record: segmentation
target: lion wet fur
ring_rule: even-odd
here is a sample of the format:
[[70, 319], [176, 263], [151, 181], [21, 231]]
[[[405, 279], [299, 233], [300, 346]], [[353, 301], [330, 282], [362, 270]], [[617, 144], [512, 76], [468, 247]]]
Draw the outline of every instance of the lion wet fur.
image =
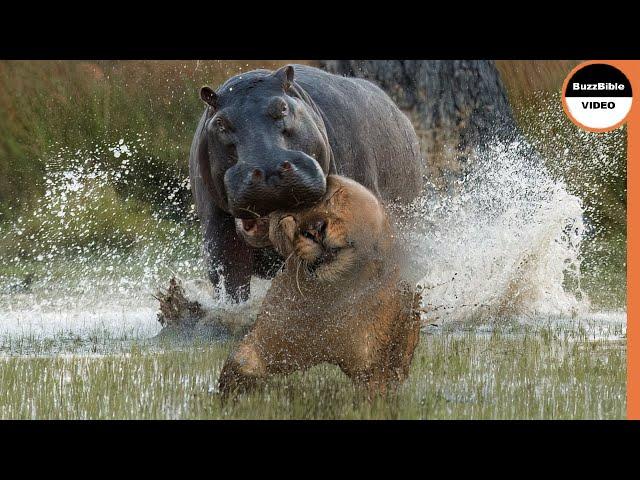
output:
[[[273, 245], [287, 258], [284, 269], [275, 277], [263, 303], [254, 326], [231, 354], [222, 369], [219, 380], [219, 389], [225, 398], [229, 393], [249, 390], [269, 376], [303, 370], [322, 363], [335, 364], [359, 386], [374, 394], [395, 390], [406, 378], [419, 337], [420, 323], [418, 310], [419, 294], [401, 279], [400, 270], [394, 258], [394, 237], [383, 207], [372, 193], [354, 181], [334, 175], [328, 177], [328, 191], [318, 205], [300, 212], [288, 213], [277, 212], [271, 216], [270, 234]], [[339, 248], [331, 263], [322, 264], [314, 271], [308, 270], [311, 260], [324, 254], [321, 248]], [[323, 221], [326, 229], [322, 247], [311, 238], [317, 237]]]

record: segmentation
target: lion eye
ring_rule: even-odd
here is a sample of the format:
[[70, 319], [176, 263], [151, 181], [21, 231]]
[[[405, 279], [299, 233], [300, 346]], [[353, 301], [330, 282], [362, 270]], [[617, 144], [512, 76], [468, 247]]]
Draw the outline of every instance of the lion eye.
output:
[[312, 233], [306, 230], [304, 230], [301, 232], [302, 236], [315, 242], [316, 240], [316, 236]]
[[302, 236], [313, 241], [317, 243], [322, 244], [326, 235], [327, 223], [321, 219], [316, 221], [309, 225], [307, 229], [301, 231]]

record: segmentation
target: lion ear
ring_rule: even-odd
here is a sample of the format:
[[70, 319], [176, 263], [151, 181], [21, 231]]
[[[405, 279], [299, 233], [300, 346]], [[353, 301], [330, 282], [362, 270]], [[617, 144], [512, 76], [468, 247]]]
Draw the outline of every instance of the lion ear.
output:
[[348, 193], [347, 191], [333, 175], [328, 175], [327, 180], [326, 196], [325, 203], [328, 205], [336, 205], [342, 203], [345, 199]]
[[293, 83], [295, 72], [293, 65], [287, 65], [277, 70], [273, 75], [280, 80], [283, 90], [286, 92], [290, 87]]
[[269, 234], [270, 241], [277, 252], [286, 258], [293, 250], [293, 243], [295, 239], [297, 224], [293, 216], [289, 215], [283, 216], [281, 213], [275, 212], [270, 215]]
[[217, 106], [218, 100], [218, 96], [215, 91], [211, 88], [207, 86], [203, 86], [200, 91], [200, 98], [207, 104], [215, 109]]
[[296, 228], [297, 228], [297, 224], [295, 220], [292, 216], [286, 216], [280, 220], [280, 225], [283, 232], [290, 241], [293, 242], [295, 238]]

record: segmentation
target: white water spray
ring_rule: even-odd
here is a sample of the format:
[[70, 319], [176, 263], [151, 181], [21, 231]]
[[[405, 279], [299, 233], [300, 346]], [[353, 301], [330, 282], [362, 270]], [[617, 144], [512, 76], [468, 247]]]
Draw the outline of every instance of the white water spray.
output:
[[411, 275], [424, 289], [424, 307], [432, 313], [426, 315], [427, 322], [468, 321], [493, 317], [511, 317], [537, 315], [574, 315], [587, 310], [589, 304], [586, 296], [580, 289], [580, 248], [584, 229], [580, 199], [568, 193], [563, 183], [551, 178], [542, 165], [530, 160], [522, 144], [516, 142], [509, 144], [495, 144], [475, 156], [472, 169], [456, 186], [456, 193], [422, 196], [405, 210], [411, 212], [414, 228], [407, 238], [411, 261]]
[[[24, 241], [25, 246], [37, 245], [37, 251], [27, 251], [31, 264], [19, 256], [3, 257], [19, 273], [14, 286], [12, 278], [2, 277], [0, 300], [0, 334], [3, 339], [25, 336], [48, 338], [65, 333], [89, 336], [98, 331], [108, 331], [111, 337], [128, 330], [128, 338], [153, 336], [161, 328], [155, 319], [157, 304], [151, 295], [166, 285], [173, 273], [186, 280], [187, 293], [217, 315], [255, 315], [269, 283], [253, 281], [251, 300], [241, 308], [224, 299], [225, 295], [213, 297], [213, 290], [200, 279], [204, 278], [199, 234], [196, 224], [187, 231], [185, 226], [164, 219], [153, 212], [134, 233], [116, 230], [116, 240], [126, 240], [126, 246], [95, 245], [81, 237], [94, 231], [87, 222], [109, 223], [106, 219], [126, 214], [128, 210], [113, 206], [115, 184], [137, 181], [140, 175], [131, 159], [143, 155], [144, 138], [107, 147], [106, 154], [119, 160], [116, 169], [103, 163], [105, 148], [75, 153], [65, 151], [53, 160], [45, 180], [48, 192], [39, 202], [31, 218], [19, 219], [10, 228], [18, 243], [28, 235], [39, 235], [38, 242]], [[515, 143], [508, 145], [497, 144], [478, 154], [473, 167], [457, 186], [455, 195], [424, 195], [404, 210], [410, 213], [415, 227], [406, 238], [410, 253], [412, 278], [424, 288], [424, 306], [432, 312], [424, 317], [427, 322], [470, 321], [481, 319], [583, 314], [588, 308], [588, 301], [580, 289], [580, 250], [584, 229], [581, 199], [568, 193], [563, 183], [552, 178], [542, 166], [530, 161], [523, 146]], [[46, 268], [35, 277], [29, 293], [15, 293], [33, 262]], [[39, 226], [36, 230], [27, 224], [35, 219]], [[180, 192], [167, 191], [167, 199]], [[189, 188], [184, 182], [179, 189]]]

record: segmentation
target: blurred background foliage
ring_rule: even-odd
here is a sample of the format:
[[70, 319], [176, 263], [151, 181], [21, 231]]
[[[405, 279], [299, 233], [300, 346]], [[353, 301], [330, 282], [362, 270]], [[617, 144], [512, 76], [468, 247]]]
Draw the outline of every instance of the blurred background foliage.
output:
[[[197, 91], [204, 84], [216, 87], [232, 75], [257, 68], [276, 68], [287, 63], [315, 63], [311, 61], [263, 61], [0, 61], [0, 260], [7, 264], [7, 258], [27, 258], [44, 239], [64, 252], [65, 238], [50, 235], [47, 226], [57, 221], [51, 211], [29, 216], [38, 209], [47, 193], [47, 169], [79, 152], [87, 152], [106, 169], [116, 171], [122, 167], [121, 159], [105, 146], [137, 144], [142, 154], [127, 157], [137, 180], [115, 182], [111, 189], [98, 184], [100, 195], [82, 200], [87, 205], [64, 224], [67, 237], [72, 235], [74, 248], [114, 244], [124, 249], [133, 247], [141, 239], [160, 234], [172, 235], [171, 225], [193, 223], [190, 194], [185, 182], [188, 175], [188, 154], [195, 127], [203, 110]], [[623, 305], [626, 292], [626, 131], [624, 127], [607, 134], [584, 133], [567, 119], [562, 110], [560, 92], [563, 80], [578, 61], [497, 61], [497, 66], [519, 125], [526, 137], [543, 155], [552, 174], [565, 181], [570, 191], [583, 199], [591, 240], [585, 244], [585, 283], [597, 303], [608, 306]], [[25, 228], [15, 229], [17, 218]]]
[[8, 61], [0, 63], [0, 211], [7, 216], [8, 207], [22, 209], [44, 192], [45, 164], [61, 145], [71, 151], [95, 145], [111, 144], [136, 132], [143, 132], [148, 142], [139, 170], [141, 177], [148, 169], [160, 174], [145, 184], [135, 183], [143, 190], [136, 193], [153, 201], [153, 194], [164, 181], [184, 178], [187, 173], [187, 158], [194, 129], [203, 110], [198, 94], [199, 88], [205, 84], [217, 86], [231, 75], [256, 68], [270, 68], [286, 62], [160, 61]]

